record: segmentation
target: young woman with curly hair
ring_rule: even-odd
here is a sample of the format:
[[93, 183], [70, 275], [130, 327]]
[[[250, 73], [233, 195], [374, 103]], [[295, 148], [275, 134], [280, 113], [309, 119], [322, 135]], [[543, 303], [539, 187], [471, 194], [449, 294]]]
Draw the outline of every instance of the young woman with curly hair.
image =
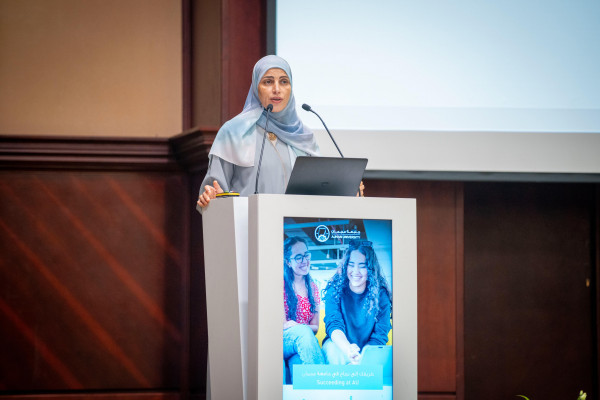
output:
[[388, 340], [388, 334], [391, 328], [391, 297], [388, 283], [383, 275], [371, 242], [364, 240], [351, 240], [344, 256], [340, 271], [332, 277], [327, 286], [325, 297], [325, 313], [326, 337], [323, 342], [323, 351], [328, 364], [359, 364], [361, 359], [361, 350], [366, 345], [385, 345]]

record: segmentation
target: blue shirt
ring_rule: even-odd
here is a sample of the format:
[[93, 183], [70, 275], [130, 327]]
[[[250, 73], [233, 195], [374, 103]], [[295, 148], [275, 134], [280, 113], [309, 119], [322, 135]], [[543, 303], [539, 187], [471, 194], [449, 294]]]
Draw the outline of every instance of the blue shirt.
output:
[[[380, 288], [379, 305], [379, 309], [367, 314], [368, 307], [364, 306], [367, 290], [360, 294], [356, 294], [346, 287], [342, 291], [341, 299], [333, 299], [329, 297], [325, 297], [325, 308], [326, 340], [330, 338], [332, 332], [337, 329], [343, 332], [346, 336], [349, 342], [358, 345], [361, 350], [366, 345], [385, 345], [388, 341], [388, 334], [391, 328], [391, 304], [388, 292], [385, 288]], [[377, 315], [377, 321], [374, 320]]]

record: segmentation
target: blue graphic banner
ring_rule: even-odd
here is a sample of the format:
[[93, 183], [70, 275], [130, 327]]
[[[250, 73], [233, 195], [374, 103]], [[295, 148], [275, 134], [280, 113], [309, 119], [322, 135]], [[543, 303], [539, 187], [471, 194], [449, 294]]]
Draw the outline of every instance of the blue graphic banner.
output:
[[318, 389], [341, 390], [381, 390], [383, 387], [383, 367], [380, 365], [346, 365], [342, 366], [338, 365], [313, 365], [299, 364], [293, 366], [293, 389]]

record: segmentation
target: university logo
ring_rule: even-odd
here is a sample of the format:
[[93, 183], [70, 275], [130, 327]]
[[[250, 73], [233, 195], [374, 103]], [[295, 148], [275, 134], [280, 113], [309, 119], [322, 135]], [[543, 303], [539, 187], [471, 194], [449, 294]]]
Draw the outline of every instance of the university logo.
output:
[[330, 237], [330, 231], [328, 227], [324, 225], [320, 225], [318, 226], [317, 226], [314, 233], [316, 240], [317, 240], [322, 243], [327, 241]]

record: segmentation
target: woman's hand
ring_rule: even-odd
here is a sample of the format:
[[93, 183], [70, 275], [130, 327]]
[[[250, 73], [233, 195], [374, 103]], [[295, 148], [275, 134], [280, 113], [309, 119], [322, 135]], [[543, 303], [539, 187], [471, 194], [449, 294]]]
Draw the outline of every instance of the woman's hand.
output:
[[284, 322], [283, 326], [283, 330], [285, 330], [297, 325], [300, 325], [295, 321], [291, 320], [287, 320], [289, 321]]
[[213, 182], [213, 186], [207, 185], [205, 186], [204, 191], [199, 197], [197, 203], [199, 205], [202, 207], [206, 207], [212, 199], [216, 199], [216, 194], [224, 192], [217, 181], [215, 179]]
[[346, 354], [352, 365], [353, 364], [360, 364], [360, 363], [362, 356], [360, 352], [360, 348], [355, 344], [353, 343], [348, 346]]
[[354, 343], [350, 343], [347, 338], [345, 334], [341, 330], [337, 329], [330, 334], [331, 339], [337, 346], [347, 357], [351, 364], [359, 364], [361, 360], [362, 356], [360, 353], [360, 349], [358, 345]]

